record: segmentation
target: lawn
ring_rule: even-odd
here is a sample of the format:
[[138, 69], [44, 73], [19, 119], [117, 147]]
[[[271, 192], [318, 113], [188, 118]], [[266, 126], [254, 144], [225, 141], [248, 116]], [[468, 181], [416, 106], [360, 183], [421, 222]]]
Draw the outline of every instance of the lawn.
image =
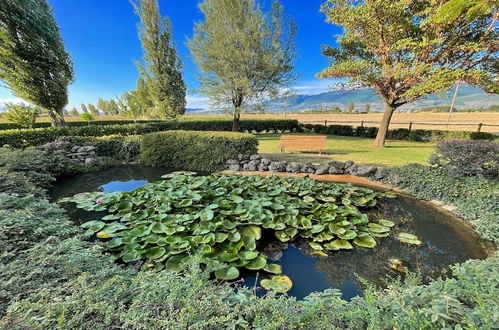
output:
[[373, 139], [353, 137], [335, 136], [329, 135], [327, 141], [327, 150], [321, 157], [316, 153], [308, 153], [296, 152], [281, 154], [278, 145], [281, 134], [265, 134], [263, 135], [257, 135], [259, 142], [259, 153], [266, 154], [272, 159], [303, 162], [323, 163], [333, 160], [345, 161], [351, 160], [361, 164], [367, 164], [382, 165], [390, 167], [402, 165], [410, 163], [426, 163], [430, 155], [433, 153], [435, 144], [432, 142], [428, 143], [405, 141], [396, 141], [392, 140], [386, 141], [386, 148], [372, 148]]

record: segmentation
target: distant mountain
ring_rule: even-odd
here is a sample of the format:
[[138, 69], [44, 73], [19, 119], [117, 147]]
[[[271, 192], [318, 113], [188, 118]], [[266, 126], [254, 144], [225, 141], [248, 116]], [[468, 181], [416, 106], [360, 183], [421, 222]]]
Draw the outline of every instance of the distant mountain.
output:
[[[370, 89], [359, 89], [351, 91], [333, 91], [312, 95], [296, 95], [291, 97], [279, 99], [267, 102], [265, 107], [268, 112], [281, 112], [285, 110], [292, 112], [296, 112], [304, 110], [315, 110], [330, 109], [334, 107], [346, 108], [350, 102], [354, 102], [356, 110], [363, 110], [366, 103], [371, 105], [371, 111], [383, 111], [384, 107], [383, 101]], [[489, 94], [478, 88], [467, 85], [461, 85], [456, 100], [456, 108], [471, 108], [486, 107], [495, 104], [499, 104], [499, 95], [495, 94]], [[410, 112], [420, 109], [424, 107], [435, 106], [450, 105], [455, 88], [453, 88], [441, 98], [436, 95], [430, 95], [427, 97], [403, 106], [399, 110]]]

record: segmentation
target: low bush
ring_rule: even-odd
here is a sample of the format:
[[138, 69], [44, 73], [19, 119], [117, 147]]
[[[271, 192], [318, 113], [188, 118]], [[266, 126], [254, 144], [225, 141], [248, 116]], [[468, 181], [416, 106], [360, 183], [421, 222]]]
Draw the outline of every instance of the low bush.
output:
[[166, 167], [203, 172], [211, 172], [223, 169], [227, 160], [238, 156], [238, 154], [255, 154], [257, 151], [258, 142], [256, 138], [249, 134], [225, 132], [206, 132], [184, 131], [171, 131], [158, 133], [149, 134], [142, 137], [140, 158], [140, 162], [145, 165], [160, 167]]
[[[496, 140], [498, 137], [490, 133], [482, 132], [454, 131], [431, 130], [415, 129], [412, 130], [401, 128], [400, 129], [388, 130], [387, 139], [398, 140], [404, 140], [420, 142], [426, 142], [450, 140], [454, 139], [473, 140]], [[378, 129], [375, 127], [357, 127], [345, 125], [332, 125], [328, 126], [320, 125], [305, 124], [303, 127], [305, 131], [313, 132], [321, 134], [326, 134], [344, 136], [355, 136], [359, 137], [372, 138], [376, 137]]]
[[437, 145], [435, 154], [431, 156], [430, 163], [444, 168], [457, 175], [466, 176], [493, 177], [499, 177], [499, 142], [483, 141], [474, 141], [452, 140], [441, 142]]
[[[75, 127], [93, 125], [115, 125], [132, 124], [135, 122], [131, 120], [97, 120], [92, 122], [84, 121], [67, 121], [66, 125], [70, 127]], [[18, 124], [10, 122], [2, 122], [0, 125], [0, 131], [4, 130], [21, 129], [24, 128]], [[34, 124], [34, 128], [47, 128], [52, 126], [51, 122], [47, 121], [48, 122], [38, 122]], [[157, 122], [160, 120], [138, 120], [137, 123], [142, 123]]]
[[[7, 145], [16, 148], [22, 148], [32, 146], [36, 146], [50, 142], [64, 136], [82, 136], [95, 137], [111, 135], [120, 135], [124, 136], [133, 135], [142, 135], [150, 133], [165, 131], [176, 130], [209, 131], [230, 131], [232, 127], [232, 121], [223, 119], [216, 119], [212, 120], [188, 120], [152, 122], [133, 124], [72, 126], [55, 128], [48, 128], [9, 130], [0, 131], [0, 146]], [[279, 131], [293, 131], [301, 129], [297, 120], [241, 120], [241, 131], [256, 132]]]
[[394, 170], [395, 175], [391, 176], [391, 182], [409, 191], [410, 194], [418, 198], [428, 200], [438, 200], [457, 206], [456, 213], [464, 218], [473, 222], [476, 226], [476, 231], [485, 239], [499, 243], [499, 193], [499, 181], [482, 178], [472, 177], [459, 177], [443, 168], [437, 168], [416, 164], [410, 164]]

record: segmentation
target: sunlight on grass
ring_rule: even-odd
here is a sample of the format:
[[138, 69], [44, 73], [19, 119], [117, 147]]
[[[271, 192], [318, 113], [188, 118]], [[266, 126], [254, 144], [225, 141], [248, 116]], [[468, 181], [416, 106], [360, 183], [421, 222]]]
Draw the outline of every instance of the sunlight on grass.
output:
[[267, 154], [271, 154], [272, 158], [281, 160], [305, 162], [306, 161], [322, 163], [332, 160], [346, 161], [351, 160], [363, 164], [371, 164], [389, 166], [397, 166], [412, 163], [426, 163], [429, 157], [434, 152], [435, 142], [428, 143], [405, 141], [386, 141], [386, 148], [372, 148], [373, 139], [353, 137], [335, 136], [329, 135], [327, 141], [327, 148], [326, 153], [321, 156], [315, 153], [305, 153], [297, 152], [281, 154], [278, 147], [279, 141], [281, 134], [267, 134], [263, 135], [257, 135], [259, 142], [259, 153]]

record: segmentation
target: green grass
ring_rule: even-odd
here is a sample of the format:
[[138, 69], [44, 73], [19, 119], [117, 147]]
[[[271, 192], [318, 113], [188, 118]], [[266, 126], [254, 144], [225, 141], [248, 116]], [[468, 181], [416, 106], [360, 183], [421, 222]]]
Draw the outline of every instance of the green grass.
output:
[[383, 165], [389, 167], [398, 166], [410, 163], [420, 163], [425, 164], [430, 156], [434, 151], [435, 143], [428, 143], [405, 141], [401, 141], [387, 140], [385, 148], [372, 148], [373, 139], [353, 137], [338, 136], [328, 135], [326, 152], [321, 156], [316, 153], [296, 152], [281, 154], [278, 145], [281, 134], [265, 134], [263, 135], [256, 135], [259, 141], [259, 153], [268, 154], [269, 158], [280, 160], [304, 162], [323, 163], [333, 160], [345, 161], [350, 160], [363, 164]]

